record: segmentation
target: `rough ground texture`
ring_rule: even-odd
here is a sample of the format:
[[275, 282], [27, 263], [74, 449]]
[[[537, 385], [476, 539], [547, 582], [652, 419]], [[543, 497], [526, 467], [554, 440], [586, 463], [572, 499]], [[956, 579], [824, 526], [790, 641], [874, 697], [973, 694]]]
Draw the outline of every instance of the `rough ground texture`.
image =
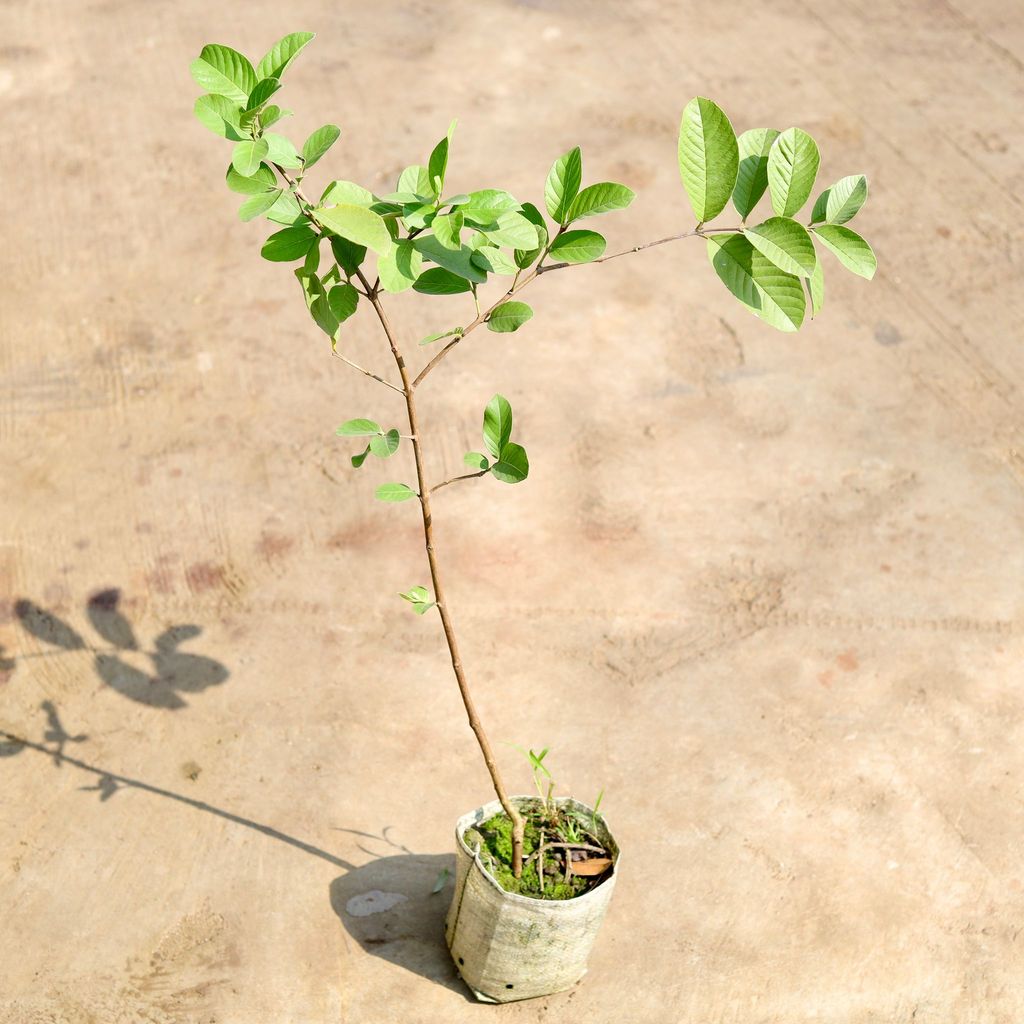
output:
[[[37, 746], [0, 743], [0, 1018], [7, 1024], [514, 1022], [1006, 1022], [1022, 1020], [1020, 819], [1024, 760], [1024, 483], [1021, 206], [1024, 15], [994, 0], [753, 4], [500, 3], [25, 2], [0, 11], [0, 80], [6, 161], [0, 355], [0, 643], [0, 726]], [[445, 490], [436, 501], [438, 544], [480, 709], [496, 741], [549, 746], [562, 789], [587, 800], [601, 788], [625, 857], [614, 904], [585, 981], [575, 992], [498, 1009], [470, 1003], [443, 950], [441, 922], [450, 891], [429, 893], [450, 858], [455, 817], [491, 797], [432, 616], [414, 617], [395, 592], [426, 580], [414, 507], [376, 505], [372, 486], [411, 475], [406, 456], [353, 473], [333, 428], [349, 416], [399, 417], [399, 399], [331, 359], [288, 270], [259, 260], [261, 226], [240, 224], [222, 180], [227, 148], [193, 120], [188, 61], [211, 39], [259, 54], [276, 36], [303, 27], [321, 34], [287, 76], [294, 138], [331, 119], [345, 135], [317, 172], [387, 188], [458, 117], [452, 188], [500, 185], [536, 201], [552, 158], [581, 143], [590, 180], [621, 179], [640, 193], [633, 208], [606, 221], [612, 247], [626, 247], [691, 225], [674, 160], [679, 111], [692, 94], [715, 96], [740, 126], [801, 124], [821, 141], [824, 180], [868, 172], [873, 196], [858, 222], [877, 247], [881, 270], [872, 285], [830, 269], [825, 315], [796, 337], [773, 333], [736, 306], [692, 242], [550, 277], [530, 292], [537, 319], [515, 337], [479, 333], [432, 377], [421, 399], [433, 476], [451, 475], [478, 440], [479, 410], [497, 389], [511, 398], [534, 468], [526, 486], [477, 481]], [[411, 339], [466, 315], [464, 298], [394, 303], [398, 328]], [[346, 344], [359, 361], [387, 371], [388, 355], [371, 319], [359, 317]], [[499, 745], [517, 790], [529, 785], [517, 753]]]

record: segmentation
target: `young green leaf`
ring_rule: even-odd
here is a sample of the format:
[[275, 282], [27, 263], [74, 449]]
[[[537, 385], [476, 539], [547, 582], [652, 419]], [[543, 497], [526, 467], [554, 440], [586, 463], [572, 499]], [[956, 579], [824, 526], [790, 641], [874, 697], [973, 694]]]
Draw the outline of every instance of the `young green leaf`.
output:
[[369, 447], [372, 454], [379, 458], [388, 458], [398, 450], [400, 443], [400, 435], [398, 429], [392, 428], [385, 433], [372, 436], [369, 442]]
[[595, 232], [587, 230], [571, 230], [557, 237], [552, 244], [549, 252], [551, 257], [556, 260], [572, 264], [578, 264], [590, 262], [601, 257], [605, 251], [606, 243], [604, 237]]
[[450, 125], [447, 136], [438, 143], [432, 152], [428, 162], [428, 177], [434, 195], [439, 196], [443, 190], [447, 167], [451, 139], [457, 123], [453, 120]]
[[768, 182], [773, 210], [780, 216], [792, 217], [801, 209], [811, 193], [819, 166], [820, 156], [817, 145], [810, 135], [798, 128], [793, 127], [786, 130], [777, 137], [769, 151], [767, 167]]
[[292, 111], [288, 110], [284, 110], [273, 104], [269, 104], [263, 110], [260, 115], [261, 124], [264, 130], [267, 129], [284, 117], [291, 116]]
[[237, 104], [227, 97], [215, 94], [207, 94], [197, 98], [194, 109], [195, 116], [203, 125], [216, 134], [231, 141], [240, 141], [245, 138], [240, 126], [241, 109]]
[[783, 272], [755, 248], [743, 234], [720, 234], [708, 237], [708, 254], [716, 273], [733, 295], [755, 315], [777, 329], [787, 332], [796, 331], [802, 323], [805, 310], [805, 297], [800, 278]]
[[525, 249], [515, 249], [514, 258], [516, 265], [519, 269], [525, 269], [532, 265], [548, 243], [548, 233], [546, 224], [542, 215], [535, 205], [525, 202], [522, 207], [522, 215], [533, 224], [537, 232], [537, 240], [536, 247]]
[[635, 198], [635, 193], [627, 187], [618, 183], [602, 182], [585, 187], [572, 202], [567, 215], [567, 224], [581, 219], [628, 207]]
[[[419, 346], [424, 346], [446, 337], [455, 336], [461, 336], [463, 332], [462, 326], [442, 332], [439, 332], [428, 335], [419, 341]], [[460, 282], [462, 279], [455, 278]]]
[[512, 248], [526, 248], [534, 245], [537, 237], [536, 228], [520, 213], [516, 211], [508, 211], [499, 215], [492, 224], [480, 227], [481, 232], [497, 245]]
[[247, 140], [236, 143], [232, 153], [232, 165], [238, 174], [243, 177], [253, 176], [259, 168], [261, 163], [268, 153], [268, 146], [265, 140]]
[[502, 275], [514, 275], [518, 268], [515, 262], [504, 252], [496, 246], [484, 245], [474, 249], [471, 259], [472, 263], [484, 271]]
[[404, 193], [431, 199], [435, 198], [436, 194], [433, 189], [428, 168], [421, 165], [412, 165], [403, 170], [398, 180], [396, 188], [396, 193]]
[[739, 157], [737, 140], [729, 119], [718, 105], [705, 97], [695, 97], [686, 105], [681, 119], [678, 148], [678, 159], [682, 181], [698, 222], [703, 223], [709, 221], [723, 210], [731, 195], [736, 183]]
[[273, 77], [280, 79], [284, 71], [307, 44], [314, 38], [315, 34], [311, 32], [299, 32], [290, 34], [277, 41], [257, 65], [255, 73], [258, 79]]
[[873, 278], [877, 265], [876, 258], [869, 244], [859, 234], [844, 226], [829, 224], [813, 226], [812, 230], [821, 241], [839, 260], [846, 268], [855, 274], [869, 280]]
[[340, 323], [345, 321], [355, 313], [359, 300], [359, 293], [351, 283], [341, 283], [333, 287], [328, 294], [328, 299], [331, 310]]
[[270, 162], [286, 168], [298, 168], [302, 166], [302, 160], [293, 143], [281, 134], [266, 131], [262, 137], [270, 149], [267, 158]]
[[409, 591], [404, 593], [400, 592], [399, 596], [410, 602], [424, 602], [428, 600], [430, 595], [428, 590], [422, 586], [413, 586]]
[[464, 218], [461, 212], [457, 211], [450, 214], [435, 216], [431, 224], [434, 236], [446, 248], [452, 250], [459, 250], [461, 246], [460, 234], [464, 223]]
[[435, 236], [418, 236], [414, 241], [414, 246], [424, 257], [456, 275], [474, 283], [483, 283], [486, 279], [486, 273], [474, 265], [471, 259], [473, 252], [468, 246], [463, 245], [457, 250], [447, 249]]
[[279, 262], [289, 262], [304, 258], [319, 237], [311, 228], [304, 224], [286, 228], [271, 235], [264, 244], [261, 250], [262, 257], [270, 261]]
[[417, 497], [417, 492], [404, 483], [387, 483], [379, 486], [376, 490], [375, 495], [378, 500], [389, 502], [402, 502]]
[[507, 301], [496, 307], [488, 316], [487, 325], [490, 330], [497, 333], [510, 333], [515, 331], [533, 317], [533, 310], [528, 304], [518, 301]]
[[745, 229], [744, 234], [755, 248], [765, 256], [777, 267], [787, 273], [808, 278], [813, 272], [817, 262], [813, 243], [805, 228], [792, 219], [784, 217], [772, 217], [756, 227]]
[[301, 155], [306, 169], [312, 166], [330, 149], [340, 136], [340, 128], [332, 124], [327, 124], [313, 131], [303, 144]]
[[741, 134], [738, 139], [738, 154], [739, 160], [736, 184], [732, 196], [733, 205], [743, 220], [747, 218], [765, 192], [768, 182], [767, 174], [768, 154], [773, 143], [780, 133], [777, 129], [758, 128], [749, 130]]
[[414, 290], [422, 294], [445, 296], [464, 293], [471, 291], [471, 284], [464, 278], [456, 275], [441, 267], [435, 267], [426, 270], [419, 276], [413, 286]]
[[445, 867], [439, 873], [431, 890], [431, 894], [435, 895], [443, 891], [447, 883], [450, 873], [449, 868]]
[[332, 350], [336, 347], [338, 331], [340, 324], [332, 309], [327, 295], [322, 293], [317, 295], [309, 305], [309, 310], [314, 321], [317, 325], [332, 340]]
[[479, 227], [488, 227], [495, 224], [501, 215], [519, 210], [520, 205], [514, 197], [506, 191], [497, 189], [484, 189], [469, 193], [466, 202], [459, 206], [466, 223]]
[[383, 433], [381, 426], [374, 421], [364, 418], [358, 418], [347, 421], [337, 428], [336, 433], [339, 436], [374, 436]]
[[844, 224], [853, 218], [863, 205], [868, 195], [868, 184], [865, 175], [854, 175], [842, 178], [823, 192], [816, 202], [812, 214], [812, 223], [823, 221], [834, 224]]
[[549, 215], [560, 225], [568, 224], [568, 212], [579, 191], [582, 177], [582, 159], [580, 147], [576, 147], [555, 161], [548, 175], [545, 186], [545, 202]]
[[349, 203], [341, 203], [329, 208], [318, 208], [315, 212], [316, 218], [324, 228], [354, 243], [368, 247], [381, 256], [386, 256], [392, 248], [391, 236], [383, 219], [377, 214], [360, 206]]
[[486, 456], [481, 453], [475, 452], [469, 452], [464, 455], [464, 463], [469, 467], [476, 470], [487, 470], [490, 465], [489, 461]]
[[332, 180], [325, 188], [317, 205], [323, 207], [330, 204], [345, 203], [369, 208], [374, 204], [375, 200], [373, 193], [356, 183], [344, 180]]
[[283, 190], [279, 189], [273, 191], [263, 192], [249, 196], [241, 205], [239, 209], [239, 216], [242, 221], [246, 222], [254, 219], [271, 208], [282, 194]]
[[276, 178], [273, 171], [265, 164], [258, 167], [252, 176], [242, 176], [234, 169], [233, 165], [229, 165], [226, 175], [226, 185], [234, 192], [245, 195], [253, 195], [274, 190], [276, 186]]
[[332, 252], [337, 263], [348, 277], [354, 275], [366, 258], [366, 247], [352, 242], [347, 239], [338, 237], [330, 237], [330, 243]]
[[204, 45], [199, 57], [189, 67], [194, 80], [209, 93], [224, 96], [240, 105], [245, 105], [259, 78], [268, 76], [258, 76], [245, 56], [229, 47], [218, 44]]
[[483, 424], [483, 434], [486, 446], [494, 458], [498, 458], [503, 449], [509, 442], [513, 421], [510, 403], [501, 394], [495, 394], [485, 408]]
[[305, 217], [299, 207], [296, 197], [291, 192], [283, 192], [267, 214], [268, 219], [276, 223], [287, 225], [296, 225], [305, 222]]
[[351, 456], [351, 462], [354, 468], [360, 468], [365, 461], [370, 452], [370, 446], [368, 444], [361, 453]]
[[822, 263], [817, 259], [814, 271], [811, 276], [807, 281], [807, 287], [811, 301], [812, 311], [812, 318], [820, 312], [823, 306], [824, 298], [824, 281]]
[[245, 106], [247, 112], [255, 111], [262, 107], [281, 87], [281, 82], [276, 78], [271, 77], [260, 80], [250, 94]]
[[521, 446], [515, 443], [509, 442], [502, 447], [499, 458], [491, 468], [491, 474], [500, 481], [511, 484], [521, 482], [527, 478], [529, 471], [529, 464], [526, 452]]
[[393, 247], [390, 253], [378, 259], [378, 271], [381, 285], [388, 293], [399, 293], [413, 286], [422, 271], [423, 261], [422, 256], [409, 239], [401, 239]]

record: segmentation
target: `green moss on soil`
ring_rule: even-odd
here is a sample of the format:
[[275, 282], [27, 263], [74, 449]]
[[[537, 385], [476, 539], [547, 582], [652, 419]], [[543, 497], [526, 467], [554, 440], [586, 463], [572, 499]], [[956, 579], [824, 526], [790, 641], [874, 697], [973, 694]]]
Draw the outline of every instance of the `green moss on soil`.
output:
[[[524, 865], [520, 879], [514, 876], [512, 868], [512, 821], [502, 812], [465, 832], [464, 839], [470, 849], [482, 851], [481, 858], [486, 869], [505, 891], [533, 898], [547, 900], [566, 900], [581, 895], [596, 884], [598, 879], [571, 874], [568, 882], [563, 881], [563, 872], [545, 873], [544, 890], [540, 888], [536, 859]], [[545, 824], [542, 809], [538, 803], [519, 807], [525, 819], [523, 856], [524, 862], [535, 852], [539, 843], [541, 826], [545, 825], [545, 838], [547, 842], [556, 838], [549, 823]]]

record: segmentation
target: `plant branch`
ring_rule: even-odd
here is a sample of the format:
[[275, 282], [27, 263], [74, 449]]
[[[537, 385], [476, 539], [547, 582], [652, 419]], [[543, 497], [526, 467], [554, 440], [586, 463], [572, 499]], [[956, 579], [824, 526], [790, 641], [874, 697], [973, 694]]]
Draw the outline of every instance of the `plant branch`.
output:
[[451, 658], [452, 666], [471, 728], [475, 735], [499, 802], [512, 823], [513, 871], [516, 878], [521, 875], [525, 823], [507, 793], [488, 738], [476, 710], [463, 667], [435, 551], [429, 489], [426, 484], [424, 462], [414, 394], [415, 385], [410, 382], [408, 371], [398, 345], [396, 336], [375, 289], [370, 287], [361, 270], [356, 270], [357, 275], [368, 292], [372, 304], [386, 336], [402, 380], [415, 462], [424, 541], [436, 604]]
[[387, 387], [400, 394], [405, 394], [402, 389], [378, 375], [360, 366], [335, 350], [331, 353], [351, 367], [381, 383]]
[[[701, 226], [696, 229], [653, 241], [611, 254], [583, 263], [578, 264], [565, 262], [549, 265], [537, 269], [537, 275], [574, 266], [584, 266], [601, 263], [627, 255], [633, 254], [647, 249], [683, 239], [693, 237], [708, 237], [709, 231]], [[709, 232], [714, 234], [740, 232], [739, 228], [719, 228]]]
[[491, 471], [489, 466], [488, 468], [474, 473], [470, 473], [457, 476], [444, 481], [436, 485], [429, 490], [431, 494], [448, 485], [457, 481], [480, 477]]

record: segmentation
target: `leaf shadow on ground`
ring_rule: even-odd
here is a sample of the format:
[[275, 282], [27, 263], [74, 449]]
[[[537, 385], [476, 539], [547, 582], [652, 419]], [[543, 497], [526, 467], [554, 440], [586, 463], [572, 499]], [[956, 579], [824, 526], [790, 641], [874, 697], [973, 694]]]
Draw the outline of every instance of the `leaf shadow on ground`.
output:
[[[330, 905], [347, 932], [365, 952], [417, 974], [458, 994], [470, 1002], [475, 1002], [455, 969], [444, 938], [446, 914], [450, 905], [455, 863], [454, 854], [403, 854], [379, 857], [334, 879], [329, 886]], [[433, 890], [445, 871], [445, 883], [438, 893]]]

